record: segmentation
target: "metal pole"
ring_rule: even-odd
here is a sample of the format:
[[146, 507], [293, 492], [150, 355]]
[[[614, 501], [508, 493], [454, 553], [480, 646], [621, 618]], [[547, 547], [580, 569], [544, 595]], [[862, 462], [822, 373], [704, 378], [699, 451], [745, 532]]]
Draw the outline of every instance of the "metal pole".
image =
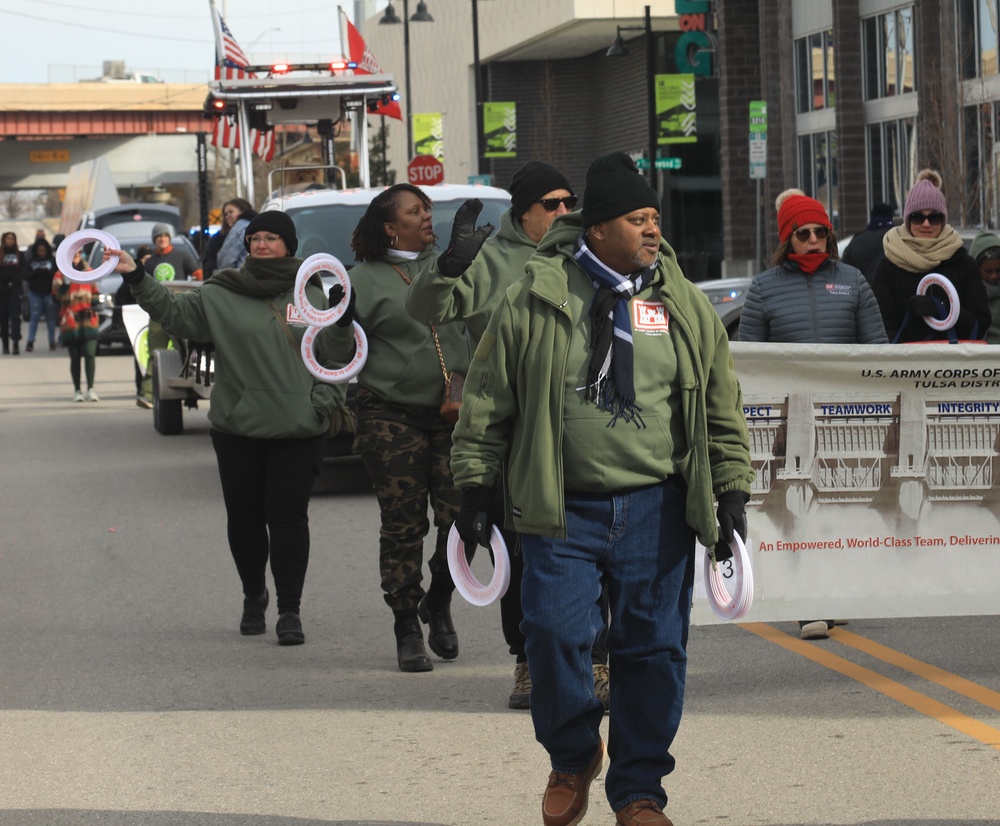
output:
[[355, 111], [355, 132], [358, 136], [358, 161], [360, 181], [360, 187], [365, 188], [370, 188], [370, 164], [368, 138], [367, 107], [367, 100], [365, 99], [361, 108]]
[[406, 112], [407, 150], [407, 164], [414, 156], [413, 134], [412, 127], [412, 104], [410, 70], [410, 54], [409, 23], [408, 0], [403, 0], [404, 45]]
[[248, 123], [248, 115], [246, 101], [238, 100], [238, 125], [240, 133], [240, 157], [244, 180], [245, 199], [251, 204], [255, 204], [255, 191], [253, 175], [253, 149], [250, 138], [250, 131]]
[[477, 156], [475, 166], [477, 174], [484, 174], [483, 121], [483, 109], [479, 41], [478, 14], [478, 0], [472, 0], [472, 15], [474, 62], [474, 78], [476, 121], [476, 144]]
[[209, 222], [208, 211], [208, 181], [206, 136], [204, 132], [198, 132], [196, 139], [199, 212], [200, 230], [198, 244], [198, 253], [203, 254], [208, 234], [208, 226]]
[[761, 180], [759, 177], [756, 181], [756, 243], [755, 264], [758, 272], [764, 270], [761, 263], [762, 247], [762, 230], [761, 215], [762, 211], [761, 196]]
[[652, 187], [657, 190], [657, 171], [655, 166], [657, 149], [657, 120], [655, 106], [655, 44], [651, 21], [651, 8], [648, 4], [645, 8], [645, 41], [647, 84], [648, 136], [649, 144], [649, 180]]

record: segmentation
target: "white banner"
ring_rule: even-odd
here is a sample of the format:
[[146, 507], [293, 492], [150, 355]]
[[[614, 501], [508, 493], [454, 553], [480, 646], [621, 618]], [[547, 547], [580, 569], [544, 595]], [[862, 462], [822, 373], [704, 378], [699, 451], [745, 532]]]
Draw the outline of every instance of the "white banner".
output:
[[[1000, 348], [984, 345], [796, 345], [735, 343], [731, 346], [743, 393], [756, 479], [747, 509], [756, 595], [746, 621], [991, 614], [1000, 613], [1000, 492], [998, 482], [998, 435], [1000, 431]], [[704, 599], [704, 582], [696, 576], [695, 623], [719, 622]]]

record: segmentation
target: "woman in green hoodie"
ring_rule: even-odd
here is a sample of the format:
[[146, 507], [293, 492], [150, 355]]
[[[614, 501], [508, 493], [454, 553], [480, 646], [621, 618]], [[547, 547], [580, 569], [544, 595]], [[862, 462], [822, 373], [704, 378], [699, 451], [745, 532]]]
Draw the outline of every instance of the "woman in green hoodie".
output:
[[[456, 216], [452, 245], [444, 255], [435, 252], [431, 201], [421, 188], [400, 183], [375, 196], [353, 233], [352, 247], [359, 262], [351, 271], [353, 305], [344, 318], [355, 318], [366, 331], [370, 353], [358, 379], [355, 451], [361, 455], [372, 480], [381, 509], [380, 572], [385, 601], [393, 611], [398, 665], [402, 672], [431, 671], [433, 666], [425, 650], [420, 620], [429, 625], [428, 642], [433, 653], [447, 660], [458, 655], [458, 640], [449, 612], [454, 585], [447, 564], [447, 533], [458, 512], [460, 495], [454, 486], [449, 464], [453, 424], [440, 414], [447, 372], [468, 373], [469, 353], [463, 324], [432, 325], [411, 319], [404, 306], [408, 285], [423, 271], [436, 265], [459, 275], [469, 264], [490, 231], [468, 231], [468, 223]], [[430, 528], [427, 514], [428, 498], [434, 514], [435, 550], [429, 561], [431, 580], [426, 592], [422, 586], [423, 542]]]
[[[239, 269], [221, 269], [195, 291], [172, 293], [121, 250], [105, 250], [104, 257], [120, 256], [116, 271], [121, 273], [140, 306], [170, 334], [215, 345], [215, 378], [208, 417], [226, 506], [229, 546], [243, 585], [244, 605], [240, 628], [242, 635], [263, 635], [269, 595], [265, 584], [268, 560], [274, 580], [278, 612], [276, 629], [279, 645], [295, 645], [305, 642], [299, 612], [309, 553], [308, 505], [313, 482], [318, 473], [331, 412], [344, 402], [342, 387], [319, 382], [306, 370], [298, 346], [308, 326], [293, 304], [294, 283], [302, 260], [293, 256], [298, 246], [294, 225], [286, 214], [267, 210], [254, 218], [244, 230], [248, 255]], [[327, 299], [317, 279], [306, 287], [311, 304], [325, 309]], [[336, 328], [317, 339], [317, 357], [328, 364], [326, 345]]]

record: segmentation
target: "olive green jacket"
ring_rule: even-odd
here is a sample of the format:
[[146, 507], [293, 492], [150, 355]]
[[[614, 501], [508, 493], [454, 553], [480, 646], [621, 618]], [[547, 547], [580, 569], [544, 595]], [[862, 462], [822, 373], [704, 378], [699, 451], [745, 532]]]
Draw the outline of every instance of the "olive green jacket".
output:
[[[574, 246], [583, 229], [578, 212], [558, 217], [527, 265], [527, 277], [509, 288], [494, 314], [472, 361], [460, 417], [453, 436], [452, 467], [457, 486], [496, 485], [506, 462], [511, 506], [509, 524], [518, 532], [564, 538], [566, 531], [562, 458], [563, 420], [567, 354], [576, 329], [589, 328], [588, 310], [594, 286], [573, 258]], [[704, 545], [712, 547], [718, 538], [713, 497], [734, 489], [749, 493], [754, 474], [750, 464], [748, 432], [725, 329], [704, 293], [683, 277], [672, 249], [661, 239], [659, 266], [661, 278], [658, 297], [667, 309], [677, 362], [686, 448], [678, 457], [678, 466], [688, 485], [686, 519]], [[575, 318], [570, 306], [581, 308]], [[570, 302], [570, 290], [579, 294]]]

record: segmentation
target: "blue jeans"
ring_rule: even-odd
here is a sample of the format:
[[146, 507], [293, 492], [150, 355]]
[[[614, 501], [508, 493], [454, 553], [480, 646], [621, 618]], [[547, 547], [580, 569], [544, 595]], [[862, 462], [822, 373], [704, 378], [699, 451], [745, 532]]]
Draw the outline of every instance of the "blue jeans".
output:
[[56, 312], [54, 300], [51, 294], [39, 294], [29, 291], [28, 295], [30, 314], [28, 337], [28, 343], [34, 343], [40, 318], [44, 315], [48, 328], [48, 339], [50, 344], [54, 344], [56, 336]]
[[667, 799], [660, 780], [675, 768], [669, 750], [681, 719], [687, 659], [686, 650], [692, 595], [695, 534], [685, 521], [686, 490], [681, 477], [671, 477], [663, 483], [620, 494], [566, 494], [567, 539], [525, 535], [521, 537], [525, 568], [522, 583], [523, 627], [532, 686], [530, 705], [536, 737], [549, 753], [552, 770], [576, 774], [589, 764], [597, 748], [604, 711], [594, 692], [590, 649], [603, 624], [596, 604], [604, 575], [610, 604], [609, 661], [610, 670], [609, 767], [606, 777], [606, 795], [614, 811], [637, 799], [652, 799], [665, 806]]

